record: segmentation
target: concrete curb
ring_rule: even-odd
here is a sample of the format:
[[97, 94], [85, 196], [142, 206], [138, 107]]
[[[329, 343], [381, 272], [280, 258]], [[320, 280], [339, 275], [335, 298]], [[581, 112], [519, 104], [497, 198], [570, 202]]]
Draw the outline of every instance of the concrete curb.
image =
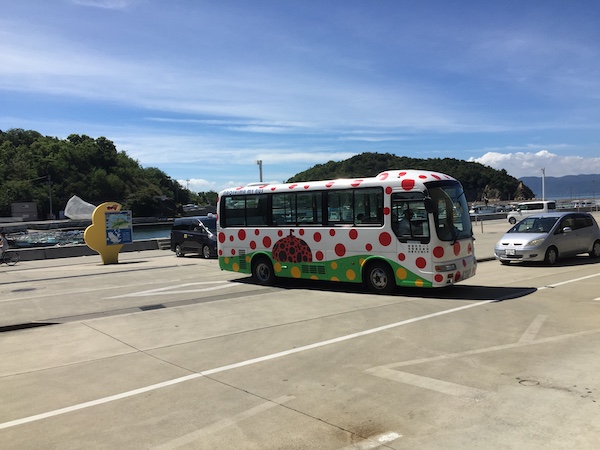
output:
[[[19, 255], [20, 261], [27, 261], [53, 259], [97, 255], [98, 253], [84, 244], [73, 245], [57, 247], [41, 247], [20, 249], [16, 249]], [[136, 241], [130, 244], [125, 244], [120, 252], [133, 252], [137, 251], [167, 249], [164, 241], [169, 242], [169, 239], [156, 239]]]

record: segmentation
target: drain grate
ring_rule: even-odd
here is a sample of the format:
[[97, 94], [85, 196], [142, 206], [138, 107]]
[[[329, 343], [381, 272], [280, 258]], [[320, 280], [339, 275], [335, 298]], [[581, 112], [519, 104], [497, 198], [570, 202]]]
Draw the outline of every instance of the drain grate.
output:
[[143, 311], [147, 311], [159, 309], [166, 308], [166, 306], [162, 304], [157, 304], [153, 305], [148, 305], [139, 307], [139, 309]]

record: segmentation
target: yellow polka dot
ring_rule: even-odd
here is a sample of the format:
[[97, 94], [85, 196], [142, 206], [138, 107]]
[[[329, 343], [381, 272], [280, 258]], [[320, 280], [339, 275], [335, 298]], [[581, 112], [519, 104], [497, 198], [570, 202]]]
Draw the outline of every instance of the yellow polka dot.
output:
[[346, 271], [346, 277], [349, 279], [347, 280], [353, 281], [356, 277], [356, 275], [354, 271], [350, 269]]
[[294, 267], [291, 269], [291, 273], [292, 277], [296, 278], [300, 278], [301, 276], [301, 272], [299, 268], [298, 267]]
[[360, 258], [359, 263], [361, 267], [364, 266], [364, 265], [366, 261], [366, 259], [364, 258]]
[[423, 287], [424, 282], [423, 281], [422, 279], [417, 279], [415, 282], [415, 286], [419, 287]]
[[250, 263], [251, 259], [251, 257], [250, 256], [246, 256], [246, 262], [249, 263]]
[[236, 272], [239, 271], [239, 265], [237, 263], [233, 263], [232, 268], [232, 270]]
[[227, 264], [229, 264], [229, 258], [225, 257], [224, 259], [224, 263]]
[[335, 270], [339, 267], [338, 266], [337, 262], [333, 261], [331, 264], [331, 268]]
[[281, 265], [278, 261], [276, 264], [275, 262], [274, 268], [275, 272], [279, 273], [280, 271], [281, 273], [282, 267]]
[[402, 280], [406, 279], [407, 275], [407, 271], [403, 268], [401, 267], [396, 270], [396, 274], [397, 278]]
[[338, 278], [334, 276], [335, 277], [331, 277], [331, 281], [338, 282], [339, 280]]
[[315, 275], [311, 275], [310, 279], [313, 280], [318, 280], [318, 277]]

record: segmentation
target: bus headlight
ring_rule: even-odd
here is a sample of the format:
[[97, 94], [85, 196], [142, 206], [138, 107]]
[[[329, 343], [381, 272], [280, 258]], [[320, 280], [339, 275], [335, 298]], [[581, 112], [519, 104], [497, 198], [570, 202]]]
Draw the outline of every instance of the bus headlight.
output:
[[435, 271], [438, 272], [444, 272], [455, 271], [456, 269], [456, 264], [452, 263], [453, 264], [440, 265], [436, 265], [435, 267]]

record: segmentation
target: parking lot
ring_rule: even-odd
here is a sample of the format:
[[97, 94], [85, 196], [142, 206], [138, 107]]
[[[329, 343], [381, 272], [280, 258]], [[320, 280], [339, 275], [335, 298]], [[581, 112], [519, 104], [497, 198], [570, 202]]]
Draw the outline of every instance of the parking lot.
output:
[[194, 449], [367, 449], [596, 448], [600, 437], [600, 262], [583, 255], [559, 262], [556, 266], [528, 265], [503, 266], [492, 259], [494, 243], [509, 226], [503, 221], [475, 225], [478, 272], [475, 277], [446, 290], [402, 289], [391, 295], [373, 295], [358, 286], [335, 283], [284, 282], [272, 287], [255, 286], [246, 276], [219, 270], [217, 261], [194, 257], [176, 258], [171, 252], [159, 250], [122, 254], [118, 265], [103, 266], [97, 256], [22, 262], [13, 267], [0, 267], [0, 443], [11, 449], [87, 448]]

